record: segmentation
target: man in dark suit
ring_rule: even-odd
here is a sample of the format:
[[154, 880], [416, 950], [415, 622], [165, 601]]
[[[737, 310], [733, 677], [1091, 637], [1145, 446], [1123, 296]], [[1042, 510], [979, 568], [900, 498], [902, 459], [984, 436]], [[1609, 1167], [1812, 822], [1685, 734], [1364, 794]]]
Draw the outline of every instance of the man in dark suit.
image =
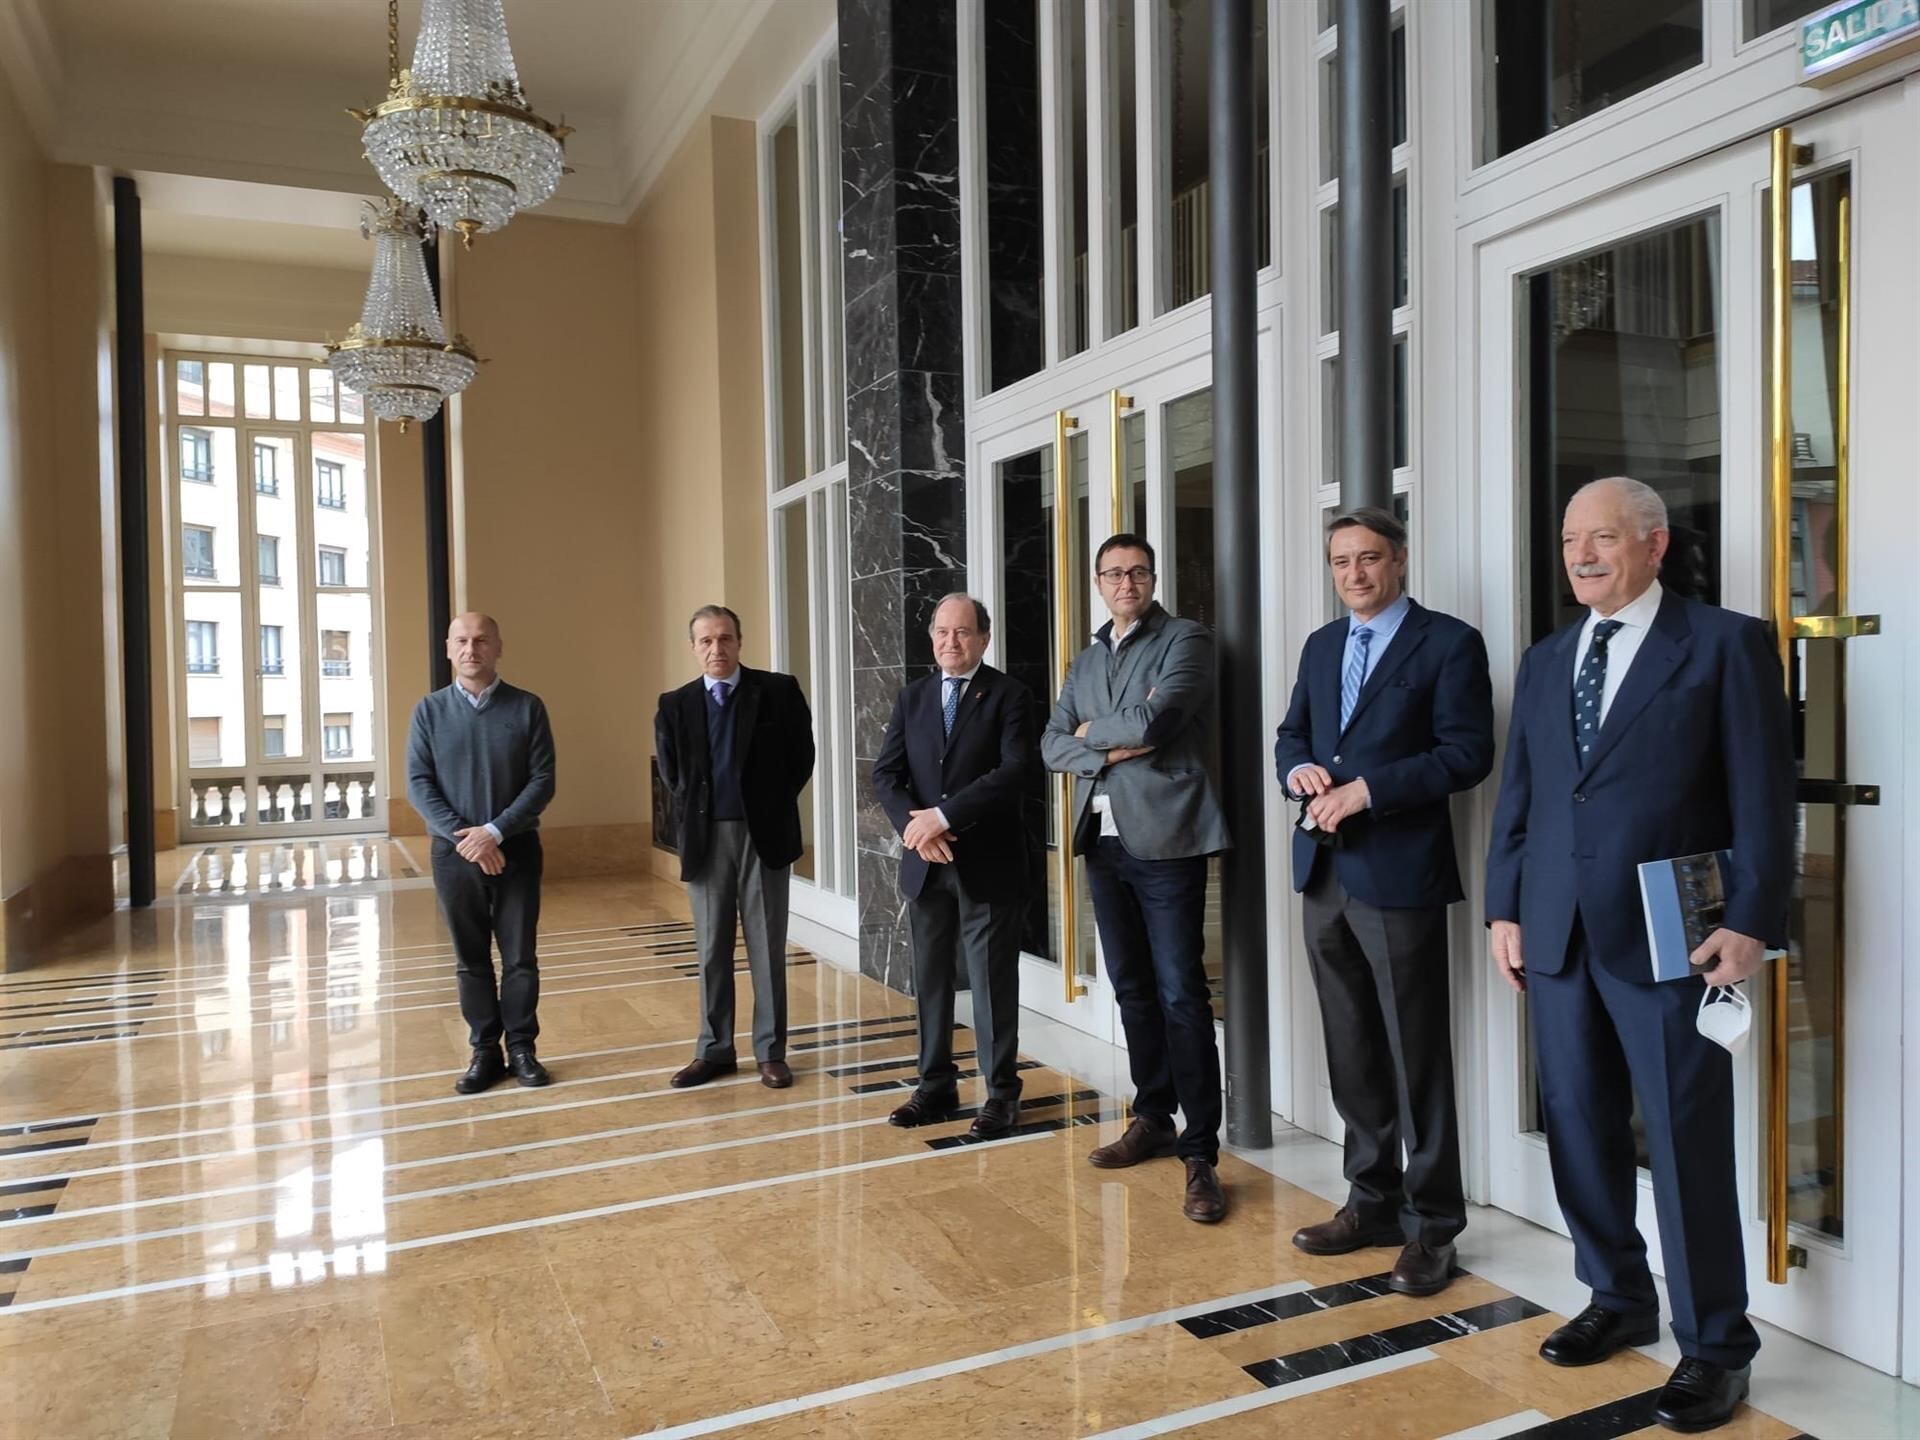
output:
[[673, 793], [682, 878], [689, 886], [701, 972], [702, 1024], [694, 1060], [670, 1080], [674, 1087], [696, 1086], [737, 1069], [734, 1037], [736, 924], [744, 928], [754, 995], [753, 1047], [762, 1083], [774, 1089], [792, 1085], [792, 1073], [785, 1061], [787, 1018], [785, 960], [791, 866], [804, 850], [797, 798], [811, 776], [815, 755], [810, 710], [794, 676], [748, 669], [739, 663], [741, 634], [738, 616], [725, 606], [712, 605], [696, 610], [689, 624], [690, 646], [703, 671], [699, 678], [660, 696], [655, 722], [656, 754], [661, 776]]
[[1019, 954], [1027, 887], [1023, 801], [1038, 764], [1031, 695], [1023, 685], [982, 662], [991, 632], [986, 607], [956, 592], [938, 603], [930, 629], [938, 672], [908, 684], [899, 694], [873, 770], [876, 797], [903, 841], [899, 886], [910, 913], [919, 1035], [919, 1078], [916, 1092], [890, 1115], [892, 1124], [908, 1127], [944, 1120], [959, 1105], [952, 1042], [955, 975], [964, 946], [979, 1067], [986, 1080], [986, 1097], [970, 1130], [977, 1139], [997, 1138], [1013, 1130], [1022, 1083], [1016, 1070]]
[[[1563, 521], [1563, 559], [1576, 597], [1590, 613], [1528, 650], [1520, 666], [1488, 862], [1486, 910], [1498, 972], [1530, 1000], [1541, 1100], [1557, 1196], [1576, 1247], [1576, 1274], [1592, 1288], [1592, 1304], [1541, 1344], [1542, 1357], [1558, 1365], [1593, 1364], [1624, 1347], [1656, 1341], [1658, 1300], [1635, 1218], [1637, 1188], [1631, 1105], [1639, 1095], [1680, 1362], [1656, 1402], [1655, 1417], [1669, 1428], [1694, 1432], [1723, 1424], [1745, 1397], [1759, 1338], [1749, 1319], [1735, 1163], [1733, 1070], [1728, 1052], [1696, 1031], [1696, 1012], [1706, 986], [1731, 986], [1757, 971], [1768, 947], [1784, 945], [1794, 877], [1794, 760], [1780, 665], [1759, 620], [1663, 592], [1656, 578], [1670, 536], [1660, 495], [1636, 480], [1593, 481], [1574, 495]], [[1730, 849], [1723, 922], [1691, 956], [1699, 977], [1654, 984], [1637, 874], [1638, 864]]]
[[1309, 636], [1275, 748], [1277, 774], [1289, 795], [1306, 803], [1293, 838], [1293, 883], [1304, 895], [1305, 939], [1323, 1019], [1332, 1096], [1344, 1123], [1348, 1201], [1330, 1220], [1299, 1229], [1292, 1242], [1308, 1254], [1342, 1254], [1371, 1245], [1404, 1245], [1388, 1283], [1409, 1296], [1438, 1293], [1452, 1278], [1456, 1237], [1465, 1224], [1450, 1036], [1447, 907], [1462, 898], [1448, 799], [1479, 784], [1491, 770], [1494, 750], [1491, 690], [1484, 642], [1473, 626], [1416, 604], [1405, 592], [1407, 531], [1389, 511], [1367, 507], [1339, 517], [1328, 528], [1327, 555], [1336, 588], [1350, 612]]

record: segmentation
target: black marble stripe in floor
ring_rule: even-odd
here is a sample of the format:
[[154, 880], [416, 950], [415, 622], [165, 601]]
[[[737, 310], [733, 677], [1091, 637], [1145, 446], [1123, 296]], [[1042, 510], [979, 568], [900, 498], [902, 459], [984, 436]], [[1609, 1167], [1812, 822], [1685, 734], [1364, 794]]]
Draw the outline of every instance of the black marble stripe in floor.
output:
[[7, 1209], [0, 1209], [0, 1222], [37, 1218], [56, 1212], [57, 1204], [50, 1203]]
[[152, 991], [142, 996], [116, 997], [83, 1001], [57, 1000], [42, 1000], [31, 1004], [0, 1006], [0, 1024], [17, 1018], [26, 1021], [65, 1014], [78, 1014], [101, 1010], [147, 1008], [155, 1004]]
[[0, 1050], [14, 1050], [30, 1048], [39, 1048], [96, 1041], [125, 1039], [137, 1036], [139, 1032], [137, 1028], [69, 1036], [50, 1039], [10, 1039], [0, 1045]]
[[37, 1142], [0, 1148], [0, 1158], [11, 1157], [80, 1147], [89, 1143], [89, 1136], [82, 1136]]
[[[917, 1076], [897, 1079], [867, 1082], [849, 1087], [851, 1094], [865, 1094], [914, 1089], [917, 1085]], [[964, 1068], [957, 1072], [955, 1079], [979, 1078], [980, 1072], [977, 1068]], [[1028, 1059], [1017, 1062], [1016, 1069], [1024, 1071], [1041, 1067], [1040, 1062]]]
[[[827, 1069], [824, 1074], [836, 1078], [918, 1066], [918, 1057], [903, 1057], [895, 1059], [876, 1061]], [[977, 1051], [969, 1049], [953, 1051], [951, 1058], [956, 1061], [977, 1058]], [[962, 1028], [956, 1025], [956, 1030]]]
[[20, 1257], [12, 1259], [0, 1260], [0, 1274], [17, 1274], [25, 1271], [32, 1257]]
[[97, 1124], [98, 1117], [81, 1118], [29, 1123], [0, 1127], [0, 1138], [21, 1136], [59, 1130], [89, 1128]]
[[65, 1176], [59, 1176], [36, 1179], [31, 1179], [12, 1184], [0, 1185], [0, 1197], [46, 1192], [64, 1189], [68, 1184], [71, 1177]]
[[13, 1292], [0, 1292], [0, 1308], [4, 1308], [12, 1304], [15, 1297]]
[[1263, 1300], [1187, 1318], [1177, 1322], [1196, 1338], [1207, 1339], [1392, 1294], [1388, 1283], [1390, 1272], [1381, 1273], [1318, 1287], [1310, 1290], [1280, 1294]]
[[830, 1021], [789, 1028], [789, 1037], [806, 1034], [813, 1035], [894, 1025], [911, 1022], [916, 1018], [912, 1013]]
[[1272, 1388], [1530, 1319], [1548, 1312], [1521, 1297], [1510, 1297], [1300, 1351], [1241, 1367], [1253, 1378]]
[[[1004, 1135], [983, 1139], [966, 1132], [931, 1139], [924, 1142], [931, 1150], [944, 1150], [966, 1146], [992, 1144], [1004, 1139], [1059, 1131], [1083, 1126], [1096, 1125], [1105, 1120], [1121, 1118], [1123, 1112], [1116, 1106], [1108, 1104], [1098, 1109], [1073, 1115], [1029, 1122], [1017, 1125]], [[1088, 1092], [1089, 1101], [1100, 1099], [1097, 1092]]]
[[[1656, 1426], [1654, 1411], [1662, 1387], [1655, 1387], [1513, 1433], [1509, 1440], [1576, 1440], [1611, 1440]], [[1814, 1440], [1803, 1432], [1793, 1440]]]
[[0, 981], [0, 995], [24, 995], [29, 991], [60, 991], [64, 989], [99, 989], [104, 985], [118, 985], [125, 982], [134, 985], [155, 985], [167, 977], [165, 970], [133, 970], [126, 973], [112, 972], [105, 975], [68, 975], [63, 979], [28, 979], [24, 981]]

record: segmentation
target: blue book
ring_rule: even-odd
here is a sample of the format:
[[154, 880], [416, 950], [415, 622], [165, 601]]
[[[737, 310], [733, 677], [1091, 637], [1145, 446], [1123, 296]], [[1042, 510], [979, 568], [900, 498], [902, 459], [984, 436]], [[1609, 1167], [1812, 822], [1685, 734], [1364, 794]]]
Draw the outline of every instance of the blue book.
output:
[[1723, 850], [1643, 863], [1638, 868], [1654, 981], [1680, 980], [1699, 973], [1690, 963], [1690, 956], [1725, 919], [1726, 877], [1731, 867], [1731, 852]]

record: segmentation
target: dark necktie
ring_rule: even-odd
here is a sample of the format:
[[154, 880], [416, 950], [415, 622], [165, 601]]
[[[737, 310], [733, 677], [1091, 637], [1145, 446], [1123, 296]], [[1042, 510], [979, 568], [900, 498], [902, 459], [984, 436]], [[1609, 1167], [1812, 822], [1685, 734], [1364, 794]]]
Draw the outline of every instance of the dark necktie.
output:
[[950, 736], [956, 717], [960, 696], [961, 688], [964, 682], [962, 677], [948, 676], [945, 680], [945, 694], [943, 704], [943, 735]]
[[1609, 619], [1599, 621], [1595, 626], [1587, 655], [1576, 678], [1573, 700], [1573, 714], [1576, 738], [1583, 760], [1588, 756], [1601, 725], [1603, 697], [1607, 667], [1608, 644], [1613, 635], [1623, 627], [1623, 622]]
[[710, 688], [710, 692], [716, 705], [724, 710], [728, 702], [728, 694], [730, 687], [723, 682], [716, 682]]

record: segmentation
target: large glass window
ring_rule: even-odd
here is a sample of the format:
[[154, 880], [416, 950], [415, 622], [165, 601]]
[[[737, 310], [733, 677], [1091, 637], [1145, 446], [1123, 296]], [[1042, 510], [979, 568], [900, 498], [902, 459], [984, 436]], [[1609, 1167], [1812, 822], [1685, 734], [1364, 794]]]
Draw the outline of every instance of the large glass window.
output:
[[988, 389], [1000, 389], [1044, 368], [1044, 281], [1042, 131], [1038, 6], [1028, 0], [1012, 0], [984, 7], [983, 70], [986, 190]]
[[[790, 96], [762, 127], [764, 242], [772, 260], [766, 276], [765, 343], [770, 357], [767, 452], [770, 482], [769, 537], [774, 667], [795, 676], [813, 711], [816, 753], [814, 775], [800, 798], [804, 852], [794, 868], [806, 896], [855, 894], [855, 821], [849, 588], [844, 324], [837, 60], [829, 53], [797, 76]], [[814, 917], [842, 924], [828, 908]]]
[[295, 824], [362, 828], [381, 821], [376, 737], [383, 733], [378, 707], [373, 499], [364, 408], [359, 398], [339, 391], [324, 362], [169, 354], [162, 395], [178, 435], [162, 453], [179, 458], [173, 491], [179, 515], [179, 559], [169, 597], [181, 657], [174, 725], [184, 762], [178, 799], [183, 844], [214, 826], [231, 833], [275, 833]]
[[1703, 63], [1703, 0], [1486, 0], [1488, 15], [1482, 32], [1491, 37], [1493, 52], [1484, 70], [1491, 91], [1484, 159], [1498, 158]]

